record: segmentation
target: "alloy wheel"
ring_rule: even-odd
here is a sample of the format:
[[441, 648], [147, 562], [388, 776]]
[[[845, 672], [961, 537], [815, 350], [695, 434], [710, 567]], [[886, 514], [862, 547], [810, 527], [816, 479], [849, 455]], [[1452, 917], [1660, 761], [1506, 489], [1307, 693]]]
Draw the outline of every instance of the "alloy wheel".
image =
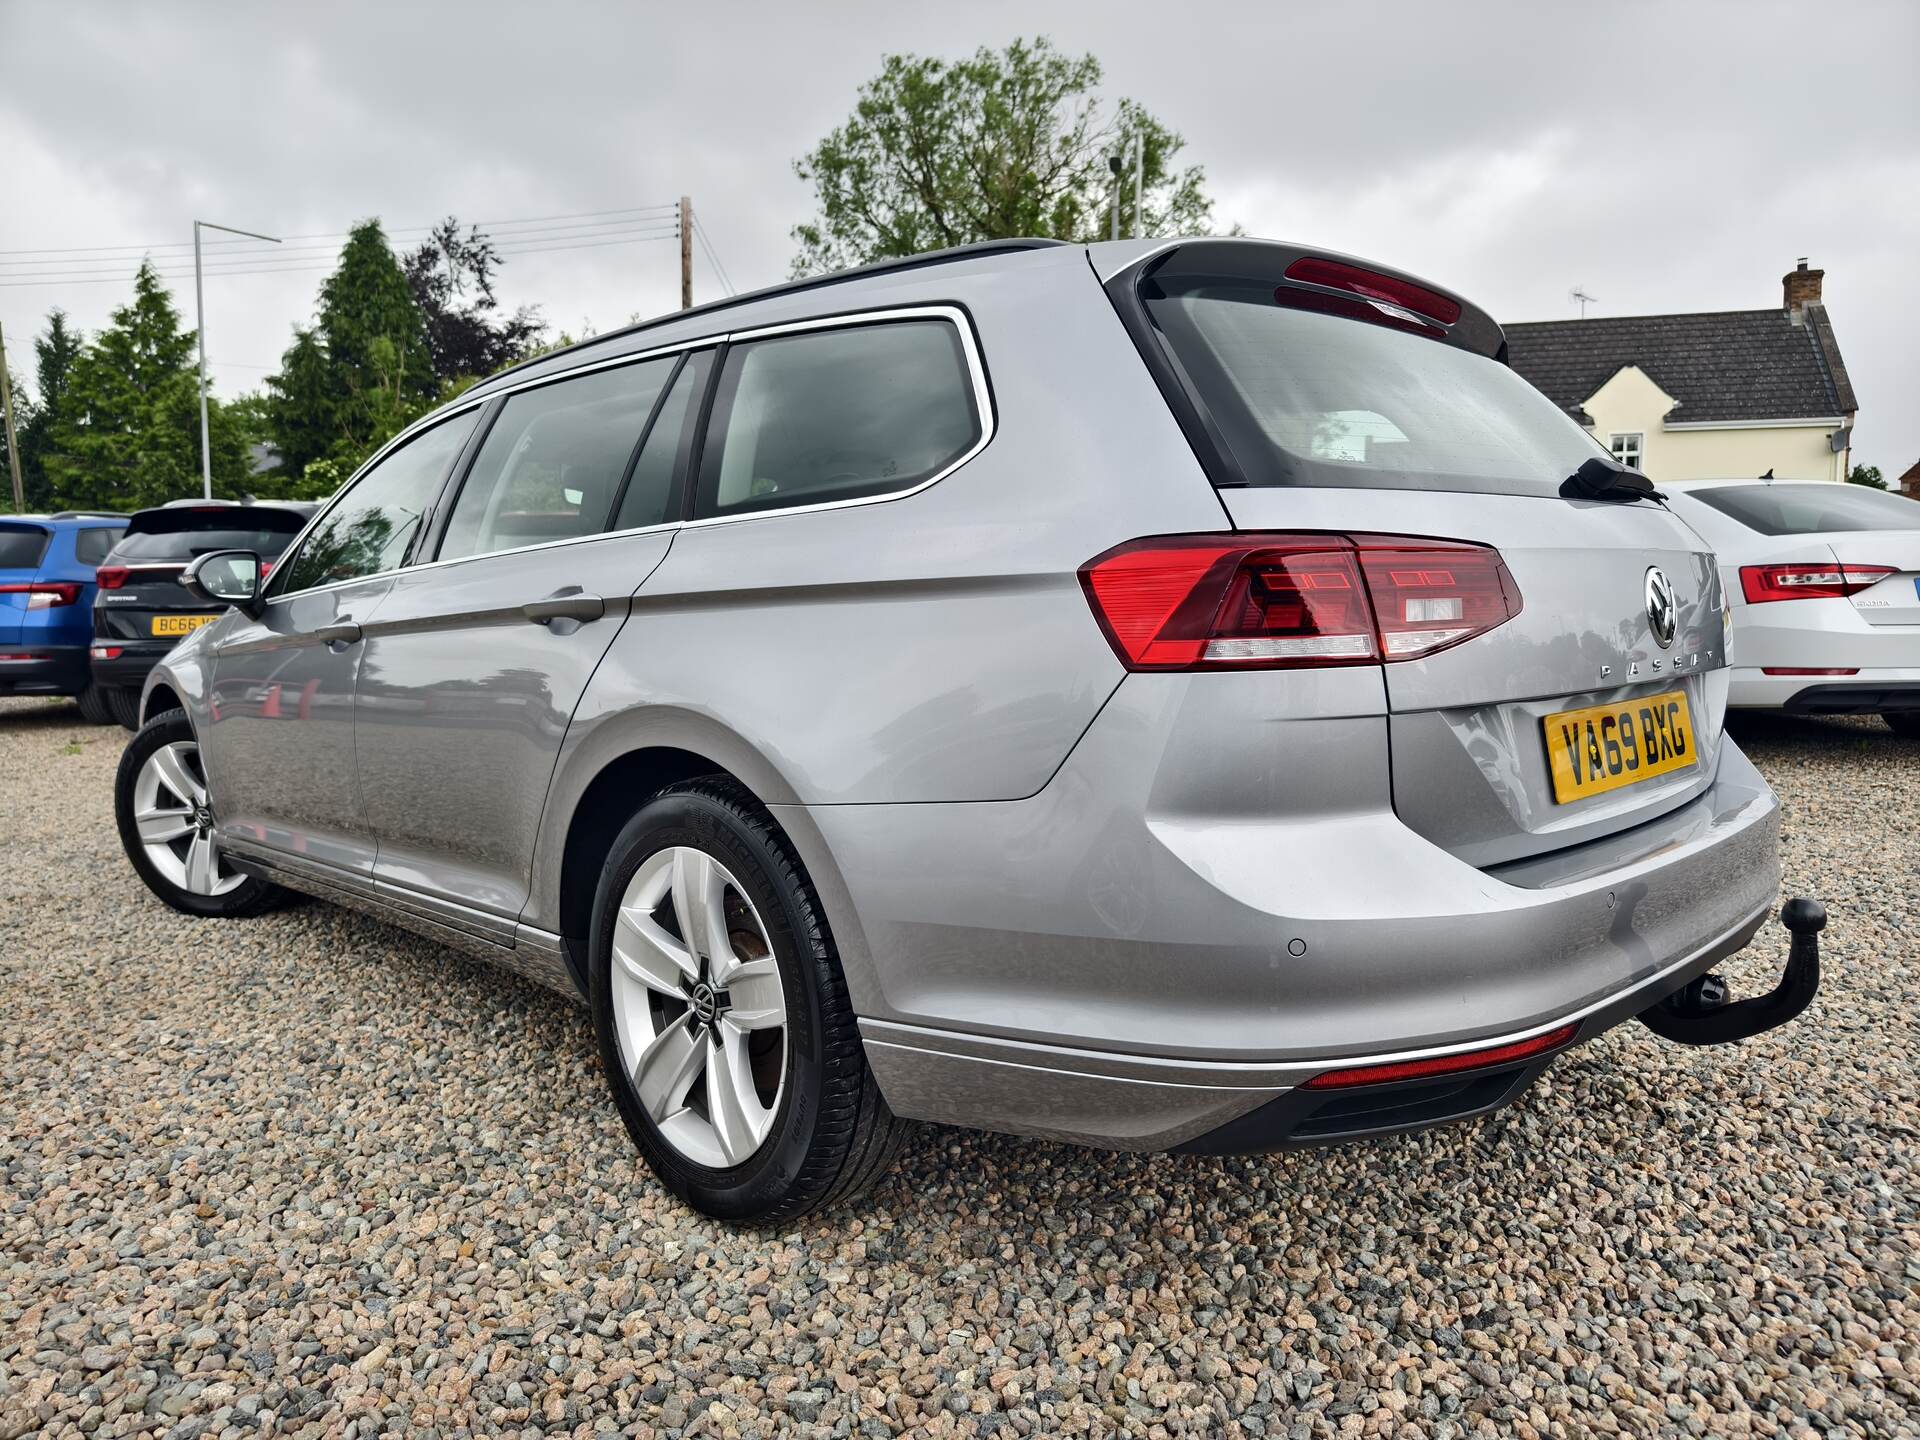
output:
[[168, 881], [194, 895], [208, 897], [224, 895], [244, 883], [246, 876], [225, 866], [219, 853], [207, 789], [196, 743], [181, 741], [160, 746], [145, 760], [134, 786], [134, 819], [141, 844], [150, 863]]
[[750, 1158], [770, 1132], [787, 1084], [787, 1015], [784, 989], [766, 927], [734, 875], [716, 858], [697, 848], [676, 845], [652, 854], [636, 869], [620, 900], [612, 941], [614, 1019], [621, 1061], [641, 1105], [663, 1138], [686, 1160], [714, 1169], [734, 1168]]

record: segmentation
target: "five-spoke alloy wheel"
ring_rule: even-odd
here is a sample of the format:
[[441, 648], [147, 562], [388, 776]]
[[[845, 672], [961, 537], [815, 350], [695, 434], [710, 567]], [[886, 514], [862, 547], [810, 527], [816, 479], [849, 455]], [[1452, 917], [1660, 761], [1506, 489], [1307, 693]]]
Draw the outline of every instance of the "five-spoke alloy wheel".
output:
[[790, 1218], [855, 1195], [886, 1170], [904, 1133], [874, 1085], [824, 911], [790, 840], [752, 795], [724, 776], [672, 785], [645, 804], [614, 840], [596, 889], [589, 959], [589, 986], [604, 1067], [624, 1122], [654, 1171], [668, 1188], [702, 1212], [728, 1220], [761, 1223]]

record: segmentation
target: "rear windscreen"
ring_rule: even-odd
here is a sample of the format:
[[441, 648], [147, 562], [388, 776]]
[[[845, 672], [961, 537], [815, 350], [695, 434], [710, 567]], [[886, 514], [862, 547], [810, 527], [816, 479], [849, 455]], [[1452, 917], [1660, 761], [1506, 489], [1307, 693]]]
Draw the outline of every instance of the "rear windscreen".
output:
[[21, 570], [37, 568], [47, 547], [49, 532], [38, 527], [0, 525], [0, 570]]
[[282, 552], [307, 523], [307, 517], [295, 511], [258, 511], [252, 515], [206, 515], [192, 511], [137, 516], [113, 552], [114, 561], [189, 561], [198, 555], [209, 555], [218, 549], [248, 549], [268, 560]]
[[1688, 491], [1690, 496], [1758, 532], [1772, 536], [1857, 531], [1920, 530], [1920, 503], [1906, 497], [1869, 488], [1829, 482], [1791, 485], [1761, 484], [1704, 488]]
[[1602, 448], [1554, 404], [1504, 364], [1471, 351], [1378, 324], [1278, 305], [1271, 282], [1199, 276], [1166, 284], [1148, 282], [1141, 298], [1191, 392], [1203, 403], [1250, 484], [1360, 485], [1549, 494]]

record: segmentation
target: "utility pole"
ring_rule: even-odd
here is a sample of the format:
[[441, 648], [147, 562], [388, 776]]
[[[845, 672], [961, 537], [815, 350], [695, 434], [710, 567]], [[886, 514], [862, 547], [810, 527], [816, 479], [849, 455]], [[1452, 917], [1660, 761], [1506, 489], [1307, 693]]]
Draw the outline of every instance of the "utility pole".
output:
[[4, 412], [4, 431], [8, 452], [14, 510], [18, 513], [25, 513], [24, 494], [16, 434], [9, 372], [6, 360], [3, 331], [0, 331], [0, 407]]
[[1135, 175], [1135, 196], [1132, 238], [1142, 238], [1144, 161], [1143, 135], [1136, 131], [1134, 147]]
[[1110, 239], [1117, 241], [1120, 237], [1120, 216], [1124, 185], [1123, 175], [1124, 157], [1123, 153], [1117, 152], [1108, 157], [1112, 188], [1110, 218]]
[[690, 197], [682, 195], [679, 202], [679, 224], [681, 309], [690, 309], [693, 304], [692, 276], [693, 214]]
[[208, 400], [201, 234], [202, 227], [231, 234], [279, 244], [279, 239], [195, 219], [194, 224], [194, 242], [199, 388], [200, 446], [203, 472], [203, 497], [212, 499], [208, 415]]

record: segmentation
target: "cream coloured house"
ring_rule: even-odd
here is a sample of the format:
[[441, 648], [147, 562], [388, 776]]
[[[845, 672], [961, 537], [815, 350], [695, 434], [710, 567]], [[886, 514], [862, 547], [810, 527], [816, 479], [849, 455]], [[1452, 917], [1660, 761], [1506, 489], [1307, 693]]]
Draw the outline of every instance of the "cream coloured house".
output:
[[1619, 459], [1661, 481], [1764, 475], [1797, 480], [1845, 480], [1856, 401], [1820, 294], [1824, 271], [1808, 269], [1803, 258], [1783, 279], [1783, 303], [1779, 309], [1650, 316], [1606, 317], [1505, 325], [1510, 364], [1586, 427]]

